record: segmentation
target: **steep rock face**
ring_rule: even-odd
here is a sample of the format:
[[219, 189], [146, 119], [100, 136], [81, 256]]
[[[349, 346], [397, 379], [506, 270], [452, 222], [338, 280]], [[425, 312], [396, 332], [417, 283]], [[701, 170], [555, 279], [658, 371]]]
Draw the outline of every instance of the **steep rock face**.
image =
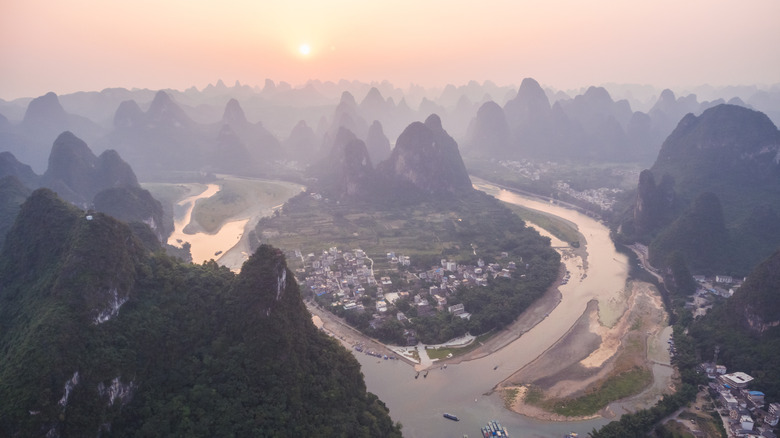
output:
[[476, 117], [469, 126], [464, 143], [464, 151], [468, 151], [469, 154], [480, 156], [501, 156], [505, 155], [507, 151], [511, 150], [511, 134], [509, 126], [503, 110], [499, 105], [492, 101], [489, 101], [480, 106], [477, 112]]
[[317, 155], [322, 139], [317, 136], [312, 128], [307, 125], [305, 121], [301, 120], [292, 129], [288, 138], [282, 142], [282, 147], [286, 154], [290, 159], [302, 164], [311, 164], [313, 158]]
[[369, 155], [374, 163], [378, 163], [386, 159], [391, 154], [391, 146], [389, 140], [384, 134], [382, 125], [379, 121], [375, 120], [374, 121], [369, 128], [365, 143], [369, 153]]
[[43, 176], [44, 185], [62, 193], [63, 197], [69, 201], [81, 205], [86, 205], [97, 191], [94, 185], [94, 175], [97, 158], [89, 148], [85, 142], [67, 130], [57, 137], [52, 146], [48, 167]]
[[426, 119], [425, 123], [415, 122], [409, 125], [399, 137], [390, 157], [378, 166], [380, 173], [389, 180], [405, 183], [410, 183], [422, 192], [430, 194], [445, 193], [454, 193], [472, 190], [471, 182], [459, 152], [457, 143], [447, 133], [442, 127], [440, 118], [435, 113]]
[[727, 221], [732, 222], [750, 212], [758, 199], [769, 202], [776, 210], [780, 210], [780, 199], [777, 195], [780, 190], [780, 132], [765, 114], [741, 107], [724, 104], [708, 109], [698, 117], [691, 114], [685, 116], [663, 144], [652, 170], [655, 175], [670, 174], [676, 182], [676, 191], [685, 198], [692, 199], [701, 192], [710, 191], [718, 195], [724, 205]]
[[323, 150], [326, 154], [330, 151], [336, 139], [340, 128], [345, 128], [354, 133], [357, 138], [365, 139], [368, 129], [368, 124], [359, 113], [357, 104], [352, 94], [347, 91], [343, 92], [339, 103], [335, 109], [323, 143]]
[[778, 251], [756, 267], [749, 275], [743, 284], [727, 302], [728, 313], [738, 318], [738, 323], [755, 333], [762, 334], [774, 327], [780, 326], [780, 297], [778, 293], [780, 289], [780, 251]]
[[116, 111], [114, 119], [114, 129], [103, 141], [102, 147], [116, 149], [133, 168], [138, 170], [148, 177], [155, 175], [159, 172], [174, 170], [201, 170], [209, 137], [204, 127], [192, 121], [167, 92], [161, 90], [157, 92], [147, 111], [143, 114], [134, 102], [123, 102]]
[[215, 172], [228, 173], [248, 174], [258, 166], [247, 150], [246, 144], [229, 124], [224, 124], [217, 135], [216, 144], [213, 150], [208, 153], [209, 161], [208, 169]]
[[96, 174], [95, 175], [96, 184], [101, 187], [140, 187], [136, 176], [129, 164], [124, 161], [115, 150], [109, 149], [100, 154], [97, 158], [95, 165]]
[[[239, 153], [238, 159], [243, 161], [233, 162], [234, 166], [225, 167], [222, 171], [229, 172], [239, 170], [243, 173], [251, 173], [251, 169], [269, 165], [272, 161], [284, 157], [284, 152], [278, 140], [259, 122], [253, 124], [248, 121], [242, 108], [236, 99], [230, 99], [226, 105], [222, 120], [222, 127], [218, 136], [217, 148], [213, 150], [217, 154], [224, 154], [220, 160], [232, 160], [232, 157], [228, 158], [224, 148], [229, 145], [232, 149], [236, 149], [236, 144], [241, 143], [246, 152], [235, 151]], [[234, 141], [225, 137], [225, 125], [230, 128], [239, 142]]]
[[34, 187], [38, 184], [39, 177], [33, 171], [29, 165], [19, 162], [11, 152], [0, 152], [0, 178], [10, 176], [14, 176], [21, 182], [29, 186]]
[[375, 187], [375, 174], [368, 150], [364, 142], [356, 137], [352, 132], [345, 128], [340, 128], [328, 157], [312, 167], [309, 172], [317, 180], [316, 187], [328, 196], [336, 198], [362, 198], [370, 196], [373, 192]]
[[149, 191], [143, 189], [139, 186], [116, 186], [98, 192], [94, 198], [94, 208], [125, 222], [140, 222], [145, 224], [151, 229], [158, 241], [163, 241], [173, 227], [165, 223], [162, 204], [151, 195]]
[[23, 184], [15, 175], [0, 177], [0, 247], [1, 249], [7, 233], [13, 224], [22, 204], [31, 193], [30, 189]]
[[0, 254], [0, 348], [5, 353], [0, 356], [0, 433], [4, 436], [90, 436], [109, 432], [113, 436], [132, 436], [142, 430], [165, 436], [269, 436], [281, 430], [300, 436], [401, 436], [383, 404], [366, 391], [358, 364], [349, 352], [315, 329], [301, 300], [299, 289], [280, 251], [264, 245], [247, 261], [238, 276], [212, 262], [202, 265], [180, 264], [161, 254], [147, 254], [128, 226], [104, 214], [87, 215], [58, 199], [53, 192], [40, 188], [25, 203]]
[[160, 89], [156, 94], [148, 110], [145, 115], [146, 123], [151, 127], [163, 126], [184, 127], [189, 127], [194, 123], [171, 97], [169, 94]]
[[635, 205], [633, 209], [633, 231], [637, 237], [643, 237], [651, 236], [658, 230], [670, 222], [678, 208], [674, 191], [674, 180], [666, 174], [660, 184], [656, 185], [653, 173], [646, 169], [640, 173]]
[[717, 196], [711, 193], [702, 193], [694, 202], [691, 207], [658, 235], [649, 246], [649, 260], [655, 266], [666, 266], [670, 255], [676, 252], [681, 253], [684, 257], [685, 261], [692, 271], [712, 274], [728, 269], [729, 240], [724, 220], [720, 201]]
[[519, 148], [519, 153], [537, 155], [541, 155], [538, 149], [549, 143], [555, 135], [550, 103], [546, 95], [538, 82], [531, 78], [525, 78], [521, 83], [516, 97], [505, 104], [504, 111], [508, 123]]
[[393, 105], [384, 99], [379, 90], [375, 87], [371, 87], [371, 88], [359, 106], [360, 114], [367, 120], [384, 120], [389, 116], [393, 110]]
[[81, 206], [87, 206], [98, 192], [107, 188], [127, 186], [138, 187], [137, 179], [130, 166], [119, 157], [118, 153], [112, 150], [104, 151], [100, 157], [96, 157], [86, 143], [71, 133], [66, 131], [55, 140], [49, 160], [49, 166], [42, 179], [43, 185], [57, 191], [63, 197], [67, 200]]
[[143, 122], [144, 114], [138, 105], [134, 100], [128, 100], [120, 103], [115, 113], [113, 122], [115, 127], [120, 128], [127, 128], [141, 126]]
[[225, 109], [222, 120], [223, 124], [228, 124], [234, 126], [248, 125], [249, 123], [241, 106], [239, 102], [235, 99], [230, 99], [227, 103]]
[[66, 130], [74, 132], [85, 138], [94, 140], [102, 135], [103, 129], [87, 118], [67, 113], [63, 108], [56, 94], [51, 92], [34, 99], [29, 103], [22, 122], [18, 125], [8, 127], [0, 137], [0, 150], [10, 151], [21, 161], [30, 165], [36, 172], [41, 172], [45, 169], [47, 156], [52, 143], [59, 134]]
[[68, 115], [60, 103], [57, 95], [52, 91], [30, 101], [21, 125], [30, 127], [39, 126], [46, 126], [50, 127], [54, 130], [61, 130], [65, 129], [68, 123]]

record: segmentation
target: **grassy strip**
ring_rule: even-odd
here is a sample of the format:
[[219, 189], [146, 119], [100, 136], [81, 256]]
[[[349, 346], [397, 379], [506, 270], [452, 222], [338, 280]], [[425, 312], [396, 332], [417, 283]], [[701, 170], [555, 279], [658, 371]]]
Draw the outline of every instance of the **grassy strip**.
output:
[[482, 343], [493, 335], [493, 331], [477, 336], [473, 342], [463, 347], [457, 348], [448, 348], [448, 347], [436, 349], [431, 349], [427, 350], [429, 358], [434, 359], [444, 359], [451, 353], [454, 357], [468, 353], [479, 347]]
[[513, 405], [518, 396], [519, 390], [518, 388], [512, 388], [510, 389], [506, 389], [502, 392], [503, 394], [504, 401], [506, 409], [510, 409]]
[[652, 374], [648, 369], [636, 367], [636, 368], [608, 378], [599, 388], [580, 397], [572, 399], [551, 399], [543, 400], [541, 392], [530, 391], [526, 397], [527, 403], [536, 405], [551, 412], [570, 417], [585, 416], [593, 415], [613, 401], [636, 394], [652, 382]]
[[[150, 192], [154, 198], [160, 201], [164, 205], [171, 205], [194, 192], [198, 190], [193, 190], [189, 187], [195, 184], [183, 184], [161, 183], [141, 183], [142, 187]], [[205, 189], [206, 185], [202, 185], [203, 189]]]
[[576, 227], [567, 222], [556, 217], [536, 210], [512, 204], [505, 203], [508, 207], [525, 221], [530, 222], [546, 230], [559, 239], [565, 242], [571, 243], [579, 241], [579, 233]]
[[240, 215], [254, 206], [261, 205], [271, 207], [281, 204], [298, 191], [291, 185], [287, 185], [266, 181], [229, 179], [220, 183], [221, 188], [219, 192], [210, 198], [199, 200], [196, 204], [191, 217], [207, 232], [211, 233], [215, 232], [230, 219]]

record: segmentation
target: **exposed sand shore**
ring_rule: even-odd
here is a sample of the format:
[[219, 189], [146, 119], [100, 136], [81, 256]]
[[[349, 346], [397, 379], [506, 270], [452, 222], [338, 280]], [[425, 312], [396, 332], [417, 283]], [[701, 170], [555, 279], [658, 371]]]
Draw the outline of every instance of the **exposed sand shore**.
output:
[[[599, 318], [599, 303], [595, 300], [590, 302], [586, 311], [565, 336], [544, 353], [495, 387], [507, 397], [514, 391], [518, 391], [510, 407], [514, 412], [547, 421], [568, 421], [602, 416], [609, 417], [614, 416], [605, 408], [597, 415], [575, 418], [558, 415], [524, 402], [524, 396], [530, 385], [542, 391], [544, 399], [567, 399], [575, 398], [598, 386], [609, 377], [635, 367], [650, 369], [654, 363], [669, 366], [669, 357], [658, 344], [665, 344], [663, 337], [668, 337], [666, 314], [658, 292], [648, 283], [632, 281], [628, 285], [623, 314], [611, 328], [603, 325]], [[637, 401], [639, 405], [650, 405], [663, 394], [670, 391], [670, 382], [656, 382], [647, 389], [631, 398]]]

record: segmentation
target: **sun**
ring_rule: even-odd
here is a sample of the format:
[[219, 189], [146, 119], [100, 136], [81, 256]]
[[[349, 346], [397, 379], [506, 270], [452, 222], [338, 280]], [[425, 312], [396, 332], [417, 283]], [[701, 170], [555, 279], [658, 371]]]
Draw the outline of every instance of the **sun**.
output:
[[309, 45], [307, 44], [301, 44], [298, 49], [299, 53], [302, 55], [306, 56], [310, 54], [311, 49]]

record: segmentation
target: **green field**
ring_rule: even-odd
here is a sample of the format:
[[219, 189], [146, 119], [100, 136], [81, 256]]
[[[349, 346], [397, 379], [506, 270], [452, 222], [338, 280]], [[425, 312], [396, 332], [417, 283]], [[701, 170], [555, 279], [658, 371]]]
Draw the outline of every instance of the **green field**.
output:
[[192, 214], [192, 220], [198, 224], [205, 232], [210, 233], [216, 232], [226, 222], [232, 219], [251, 216], [251, 211], [259, 209], [269, 209], [283, 204], [286, 200], [300, 191], [299, 186], [295, 184], [257, 180], [231, 178], [217, 181], [220, 186], [220, 191], [212, 197], [199, 200], [196, 204]]
[[[481, 259], [486, 265], [497, 263], [507, 267], [511, 261], [515, 272], [507, 277], [488, 276], [486, 286], [458, 288], [449, 292], [447, 298], [449, 305], [463, 304], [472, 317], [466, 321], [444, 311], [418, 317], [416, 307], [403, 300], [390, 312], [386, 322], [371, 331], [369, 325], [373, 311], [345, 313], [342, 306], [333, 307], [336, 314], [345, 317], [350, 324], [383, 342], [404, 343], [404, 326], [391, 317], [398, 311], [409, 312], [410, 323], [420, 341], [429, 344], [439, 344], [468, 332], [477, 335], [506, 326], [543, 293], [556, 278], [560, 267], [560, 255], [549, 246], [549, 239], [530, 228], [514, 213], [491, 196], [478, 190], [447, 199], [433, 198], [425, 202], [386, 204], [381, 200], [360, 203], [338, 202], [307, 194], [301, 194], [289, 200], [277, 216], [261, 218], [251, 237], [252, 244], [270, 244], [289, 253], [294, 250], [316, 255], [335, 246], [344, 251], [363, 250], [371, 260], [375, 275], [390, 276], [394, 290], [405, 290], [414, 295], [427, 296], [431, 281], [418, 278], [415, 274], [441, 267], [441, 259], [476, 267]], [[411, 267], [392, 265], [386, 255], [391, 252], [410, 257]], [[335, 295], [326, 294], [317, 298], [324, 307], [340, 301]], [[361, 301], [370, 309], [375, 293], [369, 289]]]
[[557, 238], [570, 244], [577, 246], [580, 239], [580, 235], [575, 224], [546, 213], [512, 204], [506, 203], [507, 206], [524, 220], [540, 227], [544, 229]]
[[551, 412], [570, 417], [593, 415], [613, 401], [621, 399], [638, 393], [652, 382], [652, 374], [648, 369], [638, 367], [609, 378], [598, 387], [577, 398], [565, 399], [541, 399], [540, 393], [534, 392], [534, 396], [529, 397], [531, 391], [526, 397], [526, 403], [537, 405]]
[[286, 204], [281, 217], [261, 219], [256, 229], [256, 237], [259, 243], [267, 243], [286, 250], [299, 249], [305, 253], [317, 253], [334, 246], [347, 250], [361, 248], [374, 259], [375, 268], [389, 268], [385, 255], [390, 251], [412, 257], [412, 264], [423, 267], [439, 264], [443, 257], [459, 262], [475, 264], [479, 257], [490, 263], [500, 257], [501, 252], [508, 252], [519, 262], [523, 256], [527, 261], [548, 251], [538, 233], [521, 226], [515, 215], [492, 197], [481, 192], [475, 192], [467, 198], [457, 201], [433, 201], [422, 204], [399, 206], [395, 208], [372, 205], [350, 205], [315, 199], [309, 196], [298, 196]]
[[154, 198], [160, 201], [163, 205], [167, 204], [171, 205], [199, 190], [196, 189], [205, 190], [206, 184], [186, 184], [164, 183], [143, 183], [142, 187], [150, 192]]

